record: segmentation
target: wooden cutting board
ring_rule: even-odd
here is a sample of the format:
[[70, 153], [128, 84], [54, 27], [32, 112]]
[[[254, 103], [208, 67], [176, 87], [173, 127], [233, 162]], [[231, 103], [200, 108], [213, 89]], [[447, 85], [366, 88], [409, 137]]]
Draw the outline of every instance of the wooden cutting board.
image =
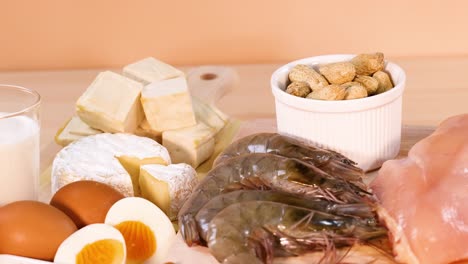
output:
[[[237, 84], [238, 80], [237, 74], [231, 68], [221, 67], [208, 66], [195, 68], [188, 73], [187, 77], [191, 92], [193, 94], [207, 102], [215, 104], [220, 98], [231, 90]], [[225, 135], [230, 141], [257, 132], [276, 132], [276, 123], [274, 118], [268, 118], [266, 119], [256, 119], [238, 120], [232, 119], [229, 124], [230, 128]], [[197, 263], [217, 263], [215, 259], [210, 255], [208, 249], [203, 247], [198, 247], [188, 248], [179, 235], [178, 236], [169, 253], [167, 260], [176, 263], [193, 263], [195, 258]], [[401, 147], [399, 157], [405, 157], [408, 151], [416, 142], [430, 134], [435, 129], [428, 127], [409, 126], [403, 126]], [[371, 248], [367, 247], [355, 247], [347, 256], [345, 260], [349, 263], [393, 263], [393, 261], [381, 256], [378, 252]], [[50, 186], [50, 166], [41, 174], [40, 183], [40, 200], [48, 203], [51, 197]], [[298, 258], [280, 259], [275, 260], [275, 263], [309, 263], [320, 259], [320, 254], [309, 254]], [[369, 182], [376, 176], [377, 170], [366, 174], [365, 182]], [[43, 158], [52, 160], [55, 153], [42, 153]], [[205, 173], [210, 166], [208, 163], [202, 168]], [[219, 150], [225, 146], [218, 146]]]
[[[236, 86], [238, 82], [238, 75], [232, 68], [219, 66], [201, 66], [190, 69], [186, 75], [191, 94], [209, 104], [214, 104], [222, 97]], [[56, 152], [56, 143], [51, 139], [46, 139], [44, 140], [52, 140], [44, 149], [41, 153], [41, 160], [46, 160], [47, 164], [46, 168], [41, 173], [39, 181], [39, 201], [48, 203], [52, 197], [51, 190], [51, 165]], [[228, 126], [234, 133], [238, 131], [239, 123], [237, 120], [233, 119], [228, 124]], [[210, 164], [214, 159], [214, 157], [200, 167], [201, 174], [205, 173], [211, 168]], [[229, 130], [224, 136], [231, 138], [234, 136]], [[224, 147], [218, 144], [217, 148], [219, 152]], [[58, 131], [59, 127], [56, 128]]]

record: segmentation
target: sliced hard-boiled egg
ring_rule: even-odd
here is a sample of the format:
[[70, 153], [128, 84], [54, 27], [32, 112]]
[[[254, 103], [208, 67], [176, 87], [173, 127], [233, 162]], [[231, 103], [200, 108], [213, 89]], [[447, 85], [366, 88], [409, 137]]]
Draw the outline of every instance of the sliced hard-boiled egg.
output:
[[0, 263], [17, 264], [53, 264], [53, 263], [48, 261], [44, 261], [37, 259], [30, 258], [12, 255], [6, 254], [0, 254]]
[[106, 216], [105, 223], [113, 226], [121, 232], [125, 240], [127, 248], [127, 263], [133, 264], [136, 263], [161, 263], [164, 259], [175, 236], [175, 231], [171, 222], [164, 212], [152, 203], [145, 199], [136, 197], [130, 197], [119, 200], [111, 207]]
[[126, 259], [126, 250], [125, 241], [121, 233], [114, 227], [104, 224], [92, 224], [82, 228], [74, 233], [61, 243], [54, 258], [54, 263], [63, 264], [85, 264], [89, 263], [102, 264], [124, 264]]

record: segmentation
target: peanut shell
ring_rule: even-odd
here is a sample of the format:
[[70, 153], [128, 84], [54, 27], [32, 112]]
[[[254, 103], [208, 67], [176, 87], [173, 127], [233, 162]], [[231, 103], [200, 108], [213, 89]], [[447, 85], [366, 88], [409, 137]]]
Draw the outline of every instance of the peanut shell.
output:
[[376, 72], [382, 70], [384, 67], [384, 54], [380, 52], [375, 53], [365, 54], [360, 54], [355, 57], [351, 60], [351, 63], [355, 65], [357, 75], [371, 75]]
[[354, 82], [358, 82], [359, 83], [364, 87], [366, 88], [368, 95], [372, 95], [375, 94], [379, 86], [379, 85], [378, 81], [374, 78], [370, 76], [361, 75], [357, 75], [354, 80]]
[[289, 73], [289, 78], [291, 82], [307, 82], [312, 90], [319, 89], [329, 84], [328, 83], [327, 81], [321, 74], [317, 72], [311, 67], [307, 65], [302, 64], [297, 64], [294, 68], [293, 67]]
[[293, 83], [289, 84], [286, 90], [287, 93], [300, 97], [306, 97], [311, 91], [310, 87], [309, 86], [306, 82], [291, 82]]
[[387, 91], [394, 87], [391, 79], [389, 75], [385, 72], [381, 71], [377, 71], [377, 72], [373, 74], [373, 78], [377, 80], [378, 84], [378, 89], [376, 90], [376, 94], [379, 94]]
[[341, 100], [345, 97], [346, 91], [344, 88], [339, 85], [333, 84], [326, 86], [318, 90], [314, 90], [306, 97], [310, 99], [329, 100]]
[[319, 68], [319, 72], [327, 79], [330, 84], [341, 84], [352, 81], [354, 78], [356, 74], [356, 72], [355, 68], [353, 64], [349, 62], [336, 62], [338, 63], [333, 63], [322, 65]]
[[346, 89], [346, 93], [344, 99], [344, 100], [348, 100], [355, 99], [364, 98], [368, 96], [368, 94], [366, 88], [364, 87], [359, 83], [355, 82], [349, 82], [342, 85], [342, 87]]

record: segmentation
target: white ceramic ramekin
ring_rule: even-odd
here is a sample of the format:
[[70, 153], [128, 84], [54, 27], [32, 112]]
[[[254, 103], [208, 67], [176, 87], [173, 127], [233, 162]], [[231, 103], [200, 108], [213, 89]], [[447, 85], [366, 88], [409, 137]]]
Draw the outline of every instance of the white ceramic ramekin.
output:
[[320, 64], [350, 60], [356, 55], [324, 55], [297, 60], [282, 66], [273, 73], [271, 80], [271, 86], [275, 101], [278, 133], [284, 134], [299, 138], [316, 145], [337, 151], [358, 163], [359, 167], [366, 171], [372, 170], [380, 167], [384, 161], [395, 157], [400, 150], [401, 134], [402, 98], [407, 76], [401, 67], [391, 62], [386, 62], [385, 71], [390, 74], [395, 87], [384, 93], [360, 99], [335, 101], [326, 101], [303, 98], [291, 95], [284, 91], [288, 81], [288, 73], [296, 64], [306, 64], [314, 67]]

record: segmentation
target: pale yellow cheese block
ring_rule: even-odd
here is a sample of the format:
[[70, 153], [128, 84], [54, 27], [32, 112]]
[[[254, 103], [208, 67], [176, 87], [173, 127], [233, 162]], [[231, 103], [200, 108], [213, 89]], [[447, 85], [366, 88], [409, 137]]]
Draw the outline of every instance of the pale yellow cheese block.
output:
[[163, 62], [152, 57], [149, 57], [128, 65], [123, 68], [123, 75], [127, 77], [135, 80], [145, 85], [155, 82], [168, 79], [184, 76], [184, 73], [170, 65]]
[[146, 118], [141, 122], [141, 123], [138, 128], [134, 131], [134, 134], [139, 136], [148, 137], [160, 143], [162, 142], [162, 131], [157, 131], [152, 129], [149, 124]]
[[218, 111], [220, 110], [216, 111], [214, 106], [208, 104], [193, 96], [192, 97], [192, 104], [194, 111], [197, 123], [203, 123], [212, 129], [215, 134], [216, 134], [226, 125], [227, 119], [225, 115], [220, 115]]
[[55, 137], [55, 142], [61, 146], [65, 146], [76, 140], [83, 138], [83, 137], [98, 134], [103, 132], [92, 128], [85, 123], [79, 118], [79, 117], [75, 116], [66, 122], [63, 128], [59, 129]]
[[145, 86], [141, 93], [141, 101], [146, 118], [152, 130], [159, 131], [163, 131], [183, 128], [193, 126], [196, 124], [196, 118], [192, 106], [192, 102], [185, 77], [179, 77], [148, 84], [150, 85]]
[[190, 127], [174, 130], [163, 131], [163, 146], [167, 148], [171, 156], [173, 163], [185, 163], [189, 164], [195, 168], [199, 166], [203, 162], [208, 159], [213, 154], [214, 150], [215, 141], [214, 137], [215, 135], [212, 129], [203, 123], [198, 123], [197, 125]]
[[140, 93], [143, 88], [142, 84], [118, 74], [110, 71], [106, 71], [99, 74], [85, 92], [81, 95], [76, 104], [76, 111], [81, 120], [93, 128], [112, 133], [121, 132], [127, 132], [132, 133], [139, 125], [144, 117], [140, 101]]

